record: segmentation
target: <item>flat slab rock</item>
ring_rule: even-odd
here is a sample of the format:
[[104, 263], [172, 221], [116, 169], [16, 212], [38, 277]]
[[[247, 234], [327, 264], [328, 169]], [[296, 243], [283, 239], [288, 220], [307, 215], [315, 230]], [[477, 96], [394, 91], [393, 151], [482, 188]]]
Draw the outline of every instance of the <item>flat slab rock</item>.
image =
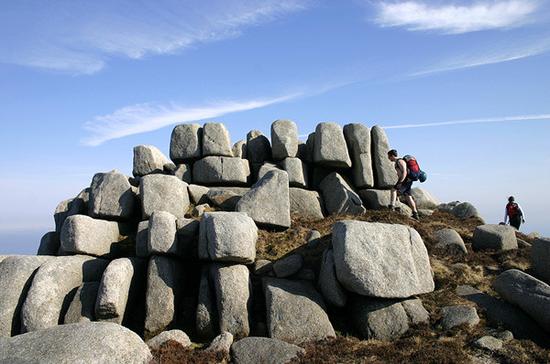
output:
[[335, 336], [334, 330], [325, 310], [325, 305], [321, 296], [312, 285], [303, 281], [295, 281], [280, 279], [264, 279], [264, 287], [267, 311], [267, 316], [268, 336], [291, 343], [299, 343], [311, 340], [318, 340], [329, 337]]
[[91, 322], [56, 326], [51, 328], [13, 337], [2, 341], [0, 347], [0, 363], [61, 363], [65, 364], [82, 363], [140, 363], [147, 364], [152, 360], [152, 356], [147, 346], [137, 334], [117, 324], [101, 322]]
[[248, 337], [235, 342], [231, 347], [231, 355], [232, 359], [235, 364], [247, 364], [270, 363], [286, 363], [293, 359], [300, 353], [305, 353], [305, 350], [297, 346], [277, 339], [261, 337]]
[[475, 307], [464, 305], [457, 305], [453, 306], [449, 306], [441, 308], [441, 325], [445, 330], [449, 330], [460, 325], [474, 326], [478, 324], [480, 320]]
[[472, 245], [474, 249], [479, 250], [489, 249], [496, 250], [510, 250], [518, 248], [517, 239], [515, 234], [515, 230], [513, 227], [493, 224], [488, 224], [476, 227], [472, 241]]
[[362, 221], [345, 220], [336, 223], [333, 228], [332, 241], [337, 278], [347, 290], [366, 296], [385, 298], [407, 298], [411, 296], [430, 292], [434, 290], [434, 284], [428, 254], [422, 239], [416, 230], [405, 225], [361, 222]]

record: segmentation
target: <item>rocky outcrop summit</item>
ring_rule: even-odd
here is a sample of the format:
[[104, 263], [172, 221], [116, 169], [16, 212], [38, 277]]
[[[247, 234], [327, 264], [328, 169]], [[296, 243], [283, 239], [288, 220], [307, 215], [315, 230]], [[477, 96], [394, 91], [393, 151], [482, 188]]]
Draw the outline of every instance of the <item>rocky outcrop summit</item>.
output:
[[[387, 158], [389, 142], [383, 128], [356, 124], [320, 123], [304, 143], [298, 138], [298, 126], [288, 119], [273, 122], [270, 138], [255, 129], [233, 145], [227, 128], [221, 123], [176, 125], [170, 137], [169, 158], [154, 146], [142, 145], [133, 148], [133, 177], [115, 170], [97, 173], [79, 195], [58, 204], [54, 214], [55, 230], [44, 234], [36, 256], [0, 256], [0, 362], [96, 362], [146, 363], [170, 356], [174, 350], [204, 362], [231, 360], [236, 363], [307, 361], [317, 344], [337, 342], [347, 335], [390, 343], [419, 330], [454, 330], [464, 324], [476, 327], [480, 321], [475, 307], [464, 298], [476, 295], [467, 289], [460, 296], [445, 285], [442, 276], [468, 271], [477, 254], [516, 254], [531, 244], [519, 246], [514, 229], [483, 223], [474, 205], [458, 202], [440, 205], [425, 189], [412, 190], [425, 222], [412, 221], [409, 207], [398, 202], [401, 212], [387, 211], [391, 188], [398, 179], [393, 164]], [[520, 335], [522, 323], [538, 326], [540, 338], [550, 333], [548, 318], [550, 291], [548, 284], [549, 240], [540, 238], [533, 244], [535, 277], [519, 270], [501, 271], [493, 286], [503, 299], [490, 297], [528, 319], [508, 325]], [[193, 349], [191, 342], [212, 343], [206, 350]], [[498, 339], [481, 339], [475, 348], [504, 346], [480, 345]], [[441, 301], [443, 297], [456, 297], [460, 304]]]

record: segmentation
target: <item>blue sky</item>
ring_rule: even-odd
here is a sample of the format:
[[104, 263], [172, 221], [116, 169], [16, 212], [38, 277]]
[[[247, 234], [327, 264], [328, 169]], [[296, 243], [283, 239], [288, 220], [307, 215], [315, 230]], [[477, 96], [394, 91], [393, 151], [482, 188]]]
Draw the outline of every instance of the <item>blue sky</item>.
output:
[[476, 204], [488, 222], [500, 222], [507, 195], [514, 194], [527, 212], [526, 232], [537, 231], [550, 236], [548, 181], [550, 177], [550, 3], [542, 0], [403, 1], [329, 0], [268, 1], [158, 1], [7, 1], [0, 3], [0, 141], [4, 147], [0, 157], [0, 253], [34, 253], [42, 234], [53, 228], [53, 211], [59, 201], [72, 197], [89, 184], [94, 173], [115, 168], [131, 174], [133, 145], [152, 143], [168, 154], [170, 132], [174, 124], [190, 121], [221, 121], [227, 124], [234, 142], [254, 127], [267, 133], [273, 119], [289, 118], [297, 122], [301, 134], [308, 135], [319, 121], [354, 122], [385, 126], [393, 147], [404, 153], [415, 154], [430, 177], [424, 186], [442, 201], [463, 200]]

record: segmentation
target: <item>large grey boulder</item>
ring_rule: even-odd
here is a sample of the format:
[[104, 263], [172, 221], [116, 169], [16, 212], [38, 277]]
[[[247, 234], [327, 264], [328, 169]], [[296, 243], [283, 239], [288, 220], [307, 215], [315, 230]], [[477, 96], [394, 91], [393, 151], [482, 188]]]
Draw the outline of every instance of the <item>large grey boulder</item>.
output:
[[242, 140], [239, 140], [234, 144], [232, 148], [233, 156], [238, 158], [247, 159], [247, 150], [246, 141]]
[[28, 332], [45, 329], [57, 325], [62, 318], [62, 315], [70, 302], [66, 302], [68, 295], [80, 287], [82, 282], [99, 281], [108, 261], [80, 255], [57, 257], [41, 265], [35, 275], [22, 308], [21, 317], [21, 332]]
[[229, 356], [230, 349], [232, 344], [234, 340], [234, 336], [229, 332], [225, 331], [220, 334], [214, 338], [210, 344], [205, 350], [205, 352], [210, 353], [221, 353]]
[[64, 223], [67, 217], [78, 214], [88, 214], [89, 188], [84, 190], [75, 198], [70, 199], [60, 202], [57, 206], [54, 213], [54, 218], [56, 227], [55, 232], [60, 233]]
[[531, 252], [531, 263], [533, 269], [540, 278], [550, 284], [550, 238], [535, 238], [532, 245]]
[[187, 184], [174, 176], [166, 175], [148, 175], [142, 178], [140, 186], [140, 196], [142, 203], [142, 213], [144, 219], [148, 219], [154, 211], [160, 210], [169, 212], [179, 218], [184, 216], [189, 207], [189, 197], [187, 189]]
[[231, 157], [233, 156], [231, 143], [229, 133], [223, 123], [206, 123], [203, 127], [203, 133], [202, 154], [204, 157], [209, 156], [226, 156]]
[[177, 217], [168, 212], [164, 211], [154, 211], [150, 217], [148, 231], [148, 244], [147, 246], [149, 255], [160, 254], [167, 254], [178, 255], [177, 223], [176, 225]]
[[[391, 190], [384, 190], [366, 189], [364, 190], [360, 190], [358, 193], [367, 209], [379, 210], [387, 208], [391, 203]], [[412, 209], [407, 205], [397, 200], [395, 203], [395, 207], [399, 209], [404, 215], [409, 216], [412, 214]]]
[[434, 283], [428, 254], [422, 239], [416, 230], [405, 225], [373, 223], [347, 220], [338, 222], [334, 225], [332, 233], [332, 241], [336, 271], [339, 282], [348, 290], [361, 295], [384, 298], [406, 298], [411, 296], [430, 292], [434, 290]]
[[172, 130], [170, 145], [170, 158], [176, 163], [182, 163], [200, 158], [202, 149], [202, 128], [197, 124], [182, 124], [177, 126]]
[[113, 322], [121, 324], [123, 320], [128, 300], [131, 285], [134, 274], [134, 267], [130, 258], [121, 258], [111, 261], [105, 270], [101, 279], [97, 295], [97, 299], [95, 309], [96, 320]]
[[179, 164], [173, 172], [173, 175], [184, 182], [188, 183], [188, 184], [192, 182], [192, 168], [191, 164]]
[[446, 254], [453, 256], [462, 256], [467, 254], [468, 252], [464, 242], [460, 235], [454, 230], [449, 228], [447, 228], [436, 231], [434, 235], [437, 242], [435, 246], [436, 249]]
[[296, 358], [299, 353], [305, 353], [305, 350], [297, 346], [277, 339], [261, 337], [248, 337], [235, 342], [231, 347], [232, 360], [236, 364], [250, 364], [267, 363], [280, 364], [287, 363], [293, 359]]
[[209, 156], [195, 162], [193, 166], [193, 181], [198, 184], [215, 185], [246, 185], [250, 176], [250, 168], [247, 160], [239, 158], [229, 157]]
[[198, 336], [202, 339], [212, 339], [218, 331], [218, 323], [217, 304], [210, 277], [210, 267], [204, 267], [201, 272], [196, 315], [196, 331]]
[[298, 158], [289, 157], [282, 160], [280, 164], [283, 170], [287, 172], [289, 178], [289, 182], [290, 186], [297, 187], [304, 187], [304, 188], [308, 186], [308, 171], [306, 163]]
[[200, 223], [199, 242], [199, 258], [222, 262], [249, 263], [254, 262], [256, 255], [256, 244], [258, 236], [258, 230], [254, 222], [246, 213], [236, 212], [212, 212], [210, 213], [205, 213]]
[[260, 164], [267, 160], [270, 160], [271, 158], [272, 151], [269, 139], [258, 130], [251, 130], [247, 135], [247, 140], [246, 144], [247, 152], [247, 159], [252, 163]]
[[517, 240], [514, 228], [509, 226], [492, 224], [477, 226], [473, 234], [472, 247], [477, 250], [491, 249], [494, 250], [510, 250], [518, 248]]
[[446, 306], [441, 309], [441, 325], [445, 330], [449, 330], [460, 325], [474, 326], [478, 324], [480, 320], [475, 307], [464, 305], [456, 305], [452, 306]]
[[312, 340], [319, 340], [336, 335], [326, 312], [324, 303], [320, 294], [316, 291], [312, 285], [303, 281], [293, 281], [281, 279], [264, 279], [264, 285], [267, 313], [267, 328], [269, 337], [279, 339], [291, 343], [299, 343]]
[[302, 254], [294, 253], [281, 258], [274, 262], [272, 268], [274, 273], [276, 277], [283, 278], [288, 277], [297, 273], [303, 267], [304, 261]]
[[150, 145], [139, 145], [133, 148], [134, 155], [133, 160], [133, 176], [143, 176], [155, 173], [163, 173], [166, 168], [174, 167], [174, 165], [157, 147]]
[[257, 181], [258, 180], [264, 177], [267, 173], [268, 172], [272, 170], [281, 170], [281, 168], [279, 168], [277, 164], [269, 162], [264, 162], [260, 167], [258, 171], [257, 177]]
[[20, 333], [20, 312], [33, 278], [34, 274], [41, 265], [50, 260], [55, 258], [43, 256], [7, 256], [0, 263], [0, 337], [9, 337]]
[[271, 170], [251, 188], [251, 190], [244, 195], [237, 204], [236, 210], [240, 212], [246, 212], [257, 224], [279, 228], [287, 228], [291, 226], [290, 211], [289, 186], [287, 173], [283, 171]]
[[296, 125], [293, 121], [287, 120], [277, 120], [271, 124], [271, 135], [272, 155], [274, 160], [279, 161], [289, 157], [296, 157], [298, 150], [298, 130]]
[[177, 312], [176, 302], [180, 292], [181, 277], [181, 273], [178, 261], [172, 258], [163, 256], [152, 256], [149, 261], [147, 273], [146, 298], [146, 307], [145, 330], [144, 337], [147, 339], [152, 338], [168, 328], [176, 322]]
[[429, 322], [429, 316], [419, 299], [404, 300], [378, 299], [359, 296], [355, 297], [351, 308], [353, 321], [355, 326], [362, 336], [368, 339], [387, 340], [397, 339], [410, 329], [410, 325]]
[[85, 215], [74, 215], [67, 218], [63, 226], [61, 233], [61, 246], [64, 251], [70, 253], [82, 254], [100, 256], [111, 253], [115, 245], [122, 239], [120, 235], [119, 226], [117, 222], [95, 219]]
[[128, 329], [116, 324], [103, 322], [91, 322], [57, 326], [7, 339], [0, 344], [0, 363], [57, 363], [62, 364], [85, 363], [95, 363], [148, 364], [153, 358], [147, 346], [138, 335]]
[[291, 214], [295, 214], [302, 217], [312, 219], [318, 220], [323, 219], [324, 215], [323, 216], [322, 200], [318, 192], [297, 188], [289, 188], [290, 206], [290, 210]]
[[323, 179], [320, 185], [321, 194], [323, 195], [324, 205], [328, 214], [348, 214], [359, 215], [365, 213], [366, 211], [359, 196], [353, 190], [349, 184], [338, 174], [338, 173], [334, 172]]
[[163, 332], [151, 339], [147, 341], [147, 346], [152, 350], [159, 350], [163, 344], [169, 341], [175, 341], [183, 347], [187, 347], [192, 345], [191, 341], [186, 333], [177, 329], [172, 330], [164, 331]]
[[374, 126], [371, 130], [372, 154], [372, 158], [374, 173], [375, 188], [380, 189], [387, 189], [393, 186], [398, 182], [397, 173], [394, 166], [394, 163], [389, 160], [387, 154], [390, 149], [387, 137], [385, 131], [379, 126]]
[[93, 217], [108, 219], [114, 219], [125, 220], [130, 218], [134, 215], [135, 211], [137, 197], [133, 189], [128, 180], [128, 177], [117, 171], [114, 170], [106, 173], [99, 173], [95, 174], [92, 180], [90, 191], [89, 211], [89, 215]]
[[57, 255], [60, 247], [60, 241], [59, 234], [53, 230], [52, 232], [48, 232], [42, 236], [38, 250], [36, 255]]
[[347, 302], [347, 294], [337, 279], [335, 268], [334, 258], [332, 249], [326, 249], [323, 254], [319, 275], [318, 287], [327, 303], [337, 307], [344, 307]]
[[95, 307], [99, 286], [99, 282], [83, 282], [76, 292], [65, 315], [63, 323], [66, 324], [95, 321]]
[[451, 210], [451, 214], [461, 219], [466, 219], [476, 217], [480, 218], [481, 217], [478, 211], [475, 206], [468, 202], [463, 202], [455, 205]]
[[216, 294], [219, 328], [222, 332], [227, 331], [237, 338], [248, 336], [250, 332], [251, 301], [252, 289], [249, 272], [247, 267], [243, 265], [233, 265], [229, 266], [215, 265], [212, 270], [212, 276]]
[[550, 286], [543, 282], [523, 272], [516, 269], [510, 269], [500, 274], [493, 283], [493, 287], [499, 294], [503, 298], [507, 301], [520, 307], [526, 313], [530, 316], [544, 329], [548, 332], [550, 332], [550, 298]]
[[416, 205], [418, 209], [428, 209], [433, 210], [437, 208], [440, 204], [438, 200], [434, 197], [427, 191], [421, 188], [416, 187], [411, 189], [411, 194], [415, 201]]
[[353, 183], [356, 188], [372, 188], [374, 185], [374, 177], [372, 163], [372, 158], [371, 137], [369, 128], [363, 124], [356, 123], [345, 125], [343, 130], [352, 161], [352, 171]]
[[350, 168], [352, 164], [348, 151], [342, 128], [338, 124], [331, 122], [322, 122], [317, 125], [315, 133], [313, 160], [316, 164], [322, 165], [327, 167], [342, 168]]

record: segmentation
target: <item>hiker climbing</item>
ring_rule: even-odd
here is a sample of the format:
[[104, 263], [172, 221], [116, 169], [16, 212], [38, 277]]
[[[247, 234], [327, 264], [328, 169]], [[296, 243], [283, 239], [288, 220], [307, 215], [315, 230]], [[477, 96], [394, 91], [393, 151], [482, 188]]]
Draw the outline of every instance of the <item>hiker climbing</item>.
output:
[[414, 181], [419, 181], [424, 182], [426, 179], [426, 174], [420, 168], [415, 157], [406, 154], [403, 158], [398, 158], [397, 150], [393, 149], [388, 152], [388, 158], [395, 163], [395, 168], [399, 179], [391, 191], [391, 203], [389, 207], [391, 210], [395, 210], [395, 206], [398, 194], [404, 196], [408, 205], [413, 211], [412, 217], [417, 220], [419, 219], [415, 201], [411, 194], [412, 185]]
[[504, 224], [508, 223], [512, 226], [517, 230], [519, 230], [521, 224], [525, 222], [525, 215], [523, 210], [519, 204], [515, 202], [515, 198], [511, 195], [508, 199], [508, 202], [505, 208]]

